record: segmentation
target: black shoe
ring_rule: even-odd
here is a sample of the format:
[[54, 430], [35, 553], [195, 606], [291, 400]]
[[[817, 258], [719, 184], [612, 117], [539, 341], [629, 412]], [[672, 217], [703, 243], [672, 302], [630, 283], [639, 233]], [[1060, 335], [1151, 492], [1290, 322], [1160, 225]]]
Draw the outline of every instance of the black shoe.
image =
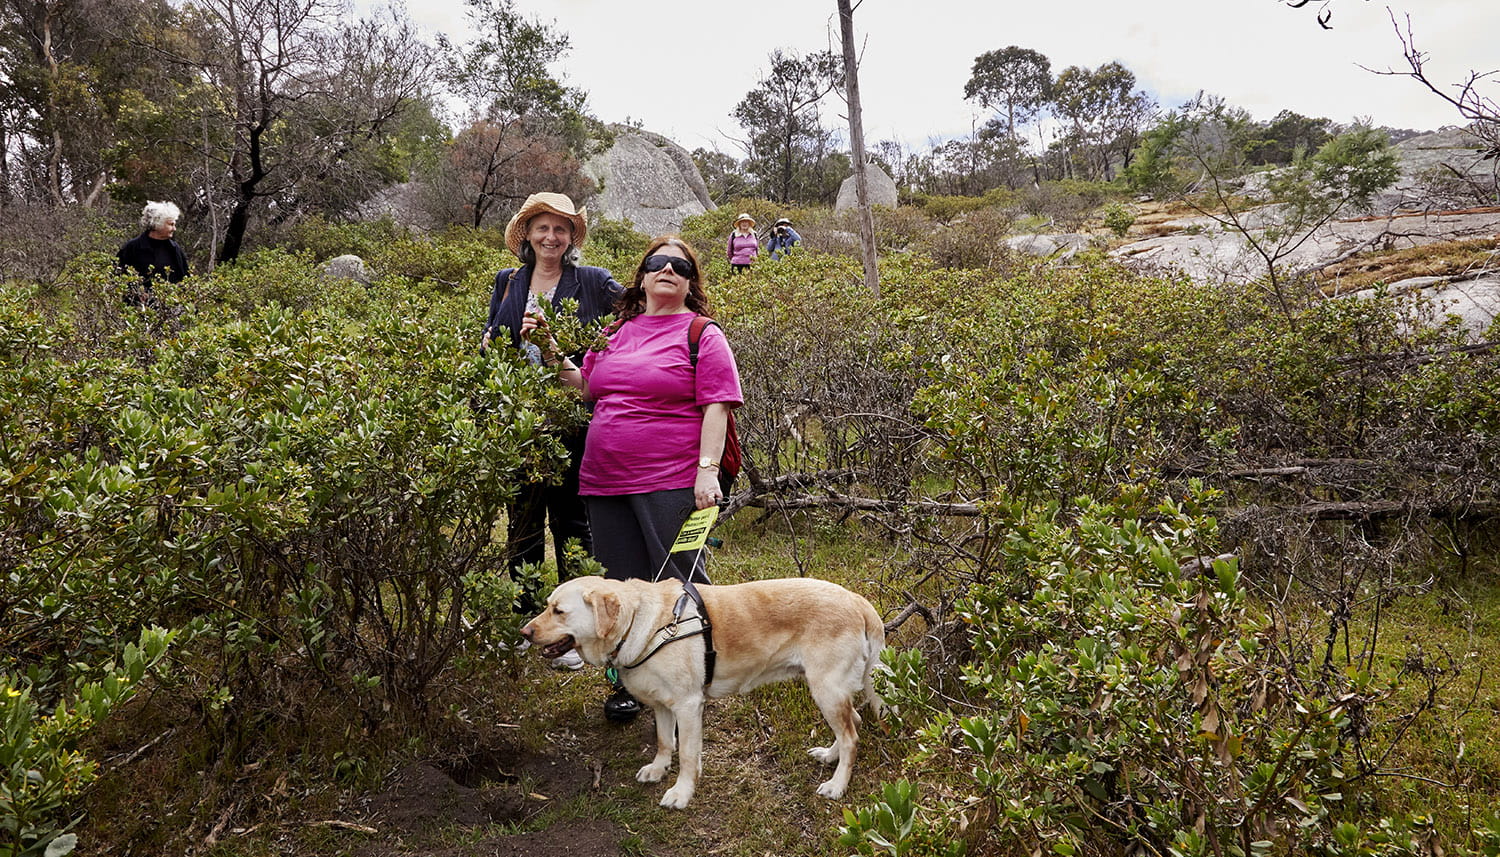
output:
[[641, 704], [623, 687], [616, 687], [614, 693], [604, 701], [604, 713], [607, 720], [613, 723], [622, 724], [632, 722], [641, 711]]

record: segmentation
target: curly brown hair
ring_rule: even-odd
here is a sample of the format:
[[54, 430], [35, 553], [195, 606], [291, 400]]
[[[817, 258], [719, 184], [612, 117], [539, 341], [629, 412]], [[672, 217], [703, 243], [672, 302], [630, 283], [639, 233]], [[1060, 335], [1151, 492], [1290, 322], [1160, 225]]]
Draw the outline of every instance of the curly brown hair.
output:
[[686, 306], [697, 314], [712, 317], [709, 302], [702, 284], [702, 267], [697, 255], [690, 245], [675, 235], [664, 235], [653, 239], [637, 267], [632, 285], [626, 288], [614, 309], [617, 319], [622, 322], [645, 312], [646, 299], [642, 284], [646, 273], [644, 269], [645, 260], [665, 246], [671, 246], [681, 250], [685, 257], [693, 263], [694, 274], [689, 280], [689, 287], [685, 302]]

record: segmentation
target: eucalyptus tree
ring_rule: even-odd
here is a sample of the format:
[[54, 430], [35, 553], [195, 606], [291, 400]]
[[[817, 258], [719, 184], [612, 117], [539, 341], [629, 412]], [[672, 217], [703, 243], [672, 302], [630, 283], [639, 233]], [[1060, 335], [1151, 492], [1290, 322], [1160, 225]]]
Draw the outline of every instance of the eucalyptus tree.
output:
[[140, 33], [154, 28], [173, 28], [174, 11], [163, 2], [149, 0], [0, 0], [0, 149], [0, 199], [55, 206], [99, 204], [107, 198], [106, 191], [121, 160], [128, 155], [134, 143], [124, 125], [137, 103], [162, 97], [169, 87], [163, 77], [170, 71], [154, 63], [140, 45]]
[[717, 150], [706, 149], [699, 147], [691, 153], [694, 162], [705, 181], [711, 198], [720, 201], [725, 201], [750, 195], [752, 191], [753, 181], [745, 171], [743, 163], [731, 155]]
[[1117, 62], [1110, 62], [1092, 70], [1077, 66], [1070, 67], [1059, 73], [1053, 85], [1050, 102], [1057, 116], [1065, 122], [1071, 151], [1070, 168], [1081, 171], [1084, 178], [1108, 180], [1112, 177], [1114, 161], [1118, 158], [1127, 164], [1141, 131], [1152, 118], [1157, 104], [1143, 92], [1135, 91], [1135, 74]]
[[195, 172], [190, 203], [211, 227], [220, 263], [238, 258], [253, 224], [285, 221], [311, 212], [344, 214], [382, 187], [402, 177], [391, 168], [390, 139], [411, 111], [426, 104], [433, 79], [435, 54], [404, 15], [394, 6], [366, 19], [347, 20], [344, 6], [331, 0], [189, 0], [184, 6], [192, 31], [192, 38], [161, 38], [153, 45], [165, 61], [191, 69], [195, 79], [180, 91], [178, 107], [155, 117], [172, 146], [179, 170]]
[[759, 82], [737, 105], [732, 115], [750, 134], [745, 144], [748, 154], [748, 171], [760, 182], [766, 196], [787, 203], [806, 193], [809, 178], [816, 181], [817, 165], [826, 159], [832, 134], [822, 125], [818, 104], [843, 83], [843, 59], [829, 50], [804, 56], [777, 50], [770, 55], [770, 69]]
[[569, 35], [536, 19], [522, 16], [512, 0], [466, 0], [467, 16], [475, 36], [461, 45], [440, 37], [439, 44], [446, 59], [441, 78], [461, 104], [460, 130], [444, 174], [433, 178], [454, 188], [451, 197], [463, 210], [447, 215], [476, 227], [509, 214], [509, 209], [534, 190], [541, 175], [551, 182], [548, 189], [581, 193], [589, 188], [579, 165], [607, 135], [584, 111], [585, 93], [566, 85], [548, 69], [570, 49]]
[[1017, 137], [1017, 127], [1035, 119], [1049, 102], [1053, 83], [1050, 61], [1046, 56], [1034, 50], [1013, 45], [1002, 49], [989, 51], [975, 58], [970, 76], [964, 90], [965, 100], [976, 100], [985, 108], [999, 110], [1005, 134], [1013, 140]]
[[1251, 163], [1261, 165], [1275, 164], [1282, 165], [1291, 163], [1299, 153], [1315, 152], [1332, 138], [1332, 121], [1326, 118], [1310, 118], [1289, 110], [1282, 110], [1272, 120], [1259, 126], [1257, 138], [1248, 144], [1246, 154]]

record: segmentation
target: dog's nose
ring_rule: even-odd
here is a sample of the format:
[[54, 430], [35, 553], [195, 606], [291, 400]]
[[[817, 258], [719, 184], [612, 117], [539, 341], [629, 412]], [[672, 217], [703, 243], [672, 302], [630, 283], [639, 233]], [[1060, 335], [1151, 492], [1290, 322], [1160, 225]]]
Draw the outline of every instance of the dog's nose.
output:
[[529, 623], [520, 629], [520, 633], [525, 640], [532, 641], [535, 632], [531, 624]]

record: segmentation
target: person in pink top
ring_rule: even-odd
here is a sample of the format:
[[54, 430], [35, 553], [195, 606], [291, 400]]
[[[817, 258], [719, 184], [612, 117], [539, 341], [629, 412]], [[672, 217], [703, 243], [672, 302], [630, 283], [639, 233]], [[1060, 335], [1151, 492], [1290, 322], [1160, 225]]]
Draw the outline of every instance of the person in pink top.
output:
[[[578, 492], [585, 499], [595, 552], [608, 578], [653, 580], [670, 575], [707, 584], [702, 553], [670, 553], [670, 547], [688, 515], [723, 499], [717, 472], [723, 454], [730, 410], [742, 404], [741, 386], [732, 350], [717, 324], [706, 327], [700, 341], [696, 369], [689, 360], [689, 328], [696, 315], [711, 315], [696, 253], [678, 237], [655, 238], [615, 309], [618, 320], [603, 351], [588, 351], [581, 366], [544, 348], [544, 360], [557, 367], [559, 378], [595, 404], [581, 466]], [[633, 700], [621, 687], [605, 706], [611, 720]], [[537, 328], [537, 320], [527, 320], [522, 328]], [[545, 343], [551, 338], [541, 334], [531, 340]]]
[[733, 273], [739, 274], [748, 269], [759, 253], [759, 240], [755, 233], [755, 220], [747, 213], [742, 213], [736, 218], [734, 229], [728, 240], [726, 252]]

